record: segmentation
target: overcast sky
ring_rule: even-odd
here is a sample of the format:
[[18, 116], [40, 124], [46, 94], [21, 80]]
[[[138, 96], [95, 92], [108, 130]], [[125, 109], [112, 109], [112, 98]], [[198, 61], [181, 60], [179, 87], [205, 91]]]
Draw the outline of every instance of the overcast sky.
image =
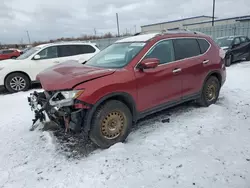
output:
[[[135, 24], [138, 32], [141, 25], [149, 24], [159, 22], [194, 16], [205, 15], [212, 16], [212, 0], [0, 0], [0, 43], [14, 43], [22, 41], [27, 42], [26, 30], [28, 30], [32, 41], [39, 40], [47, 40], [62, 37], [80, 36], [84, 34], [94, 34], [94, 27], [98, 34], [109, 32], [116, 33], [116, 22], [115, 13], [119, 12], [120, 29], [122, 34], [126, 30], [133, 32], [135, 31]], [[222, 18], [233, 16], [242, 16], [250, 13], [250, 0], [216, 0], [216, 16]]]

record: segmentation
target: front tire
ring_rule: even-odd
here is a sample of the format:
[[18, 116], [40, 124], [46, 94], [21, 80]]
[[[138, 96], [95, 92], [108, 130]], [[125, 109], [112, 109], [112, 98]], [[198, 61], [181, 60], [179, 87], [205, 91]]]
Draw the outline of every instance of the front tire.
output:
[[199, 101], [198, 99], [198, 104], [201, 106], [206, 107], [210, 106], [212, 104], [216, 103], [217, 100], [219, 96], [220, 88], [221, 87], [219, 81], [215, 76], [212, 76], [208, 78], [203, 87], [203, 89]]
[[124, 142], [130, 132], [132, 125], [132, 115], [128, 107], [123, 103], [119, 101], [115, 100], [110, 100], [99, 107], [94, 114], [92, 119], [91, 128], [89, 135], [90, 139], [97, 145], [101, 148], [105, 149], [119, 142]]
[[13, 73], [9, 75], [8, 75], [5, 81], [5, 86], [7, 90], [11, 93], [13, 93], [21, 91], [25, 91], [29, 89], [31, 84], [30, 81], [30, 80], [25, 74], [21, 73]]

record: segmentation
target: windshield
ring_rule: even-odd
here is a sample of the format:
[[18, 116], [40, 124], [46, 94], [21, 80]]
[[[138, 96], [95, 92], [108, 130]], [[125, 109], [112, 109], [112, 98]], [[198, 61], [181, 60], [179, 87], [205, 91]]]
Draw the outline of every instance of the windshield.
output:
[[228, 37], [224, 37], [226, 38], [220, 38], [216, 39], [215, 43], [216, 42], [220, 47], [228, 47], [232, 44], [233, 38], [229, 37], [231, 38]]
[[29, 57], [42, 48], [37, 47], [34, 47], [30, 49], [21, 55], [17, 58], [15, 59], [20, 60], [21, 60], [25, 59]]
[[95, 66], [95, 67], [112, 68], [119, 68], [123, 67], [129, 63], [139, 52], [144, 46], [146, 44], [143, 42], [131, 42], [127, 43], [115, 43], [108, 47], [103, 50], [96, 55], [88, 61], [87, 60], [86, 65]]

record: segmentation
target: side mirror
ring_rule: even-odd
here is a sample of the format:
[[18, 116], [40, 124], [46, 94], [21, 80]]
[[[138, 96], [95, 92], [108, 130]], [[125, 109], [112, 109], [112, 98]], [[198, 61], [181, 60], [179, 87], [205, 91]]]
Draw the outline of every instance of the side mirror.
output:
[[41, 58], [40, 55], [35, 55], [34, 58], [35, 60], [39, 60]]
[[160, 60], [156, 58], [149, 58], [142, 60], [143, 61], [139, 64], [139, 68], [142, 69], [151, 69], [155, 68], [160, 64]]

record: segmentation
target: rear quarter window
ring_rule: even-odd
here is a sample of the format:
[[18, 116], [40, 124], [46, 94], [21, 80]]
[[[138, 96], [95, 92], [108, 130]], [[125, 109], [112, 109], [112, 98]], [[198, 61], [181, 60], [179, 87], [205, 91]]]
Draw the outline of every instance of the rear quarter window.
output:
[[81, 45], [81, 54], [90, 53], [94, 53], [96, 50], [93, 46], [89, 45]]
[[206, 52], [210, 46], [210, 44], [204, 39], [197, 39], [197, 40], [199, 44], [200, 49], [202, 54]]
[[174, 44], [175, 54], [175, 59], [178, 60], [179, 60], [196, 56], [200, 55], [200, 48], [198, 43], [196, 39], [192, 38], [186, 38], [182, 39], [175, 39], [173, 40]]

